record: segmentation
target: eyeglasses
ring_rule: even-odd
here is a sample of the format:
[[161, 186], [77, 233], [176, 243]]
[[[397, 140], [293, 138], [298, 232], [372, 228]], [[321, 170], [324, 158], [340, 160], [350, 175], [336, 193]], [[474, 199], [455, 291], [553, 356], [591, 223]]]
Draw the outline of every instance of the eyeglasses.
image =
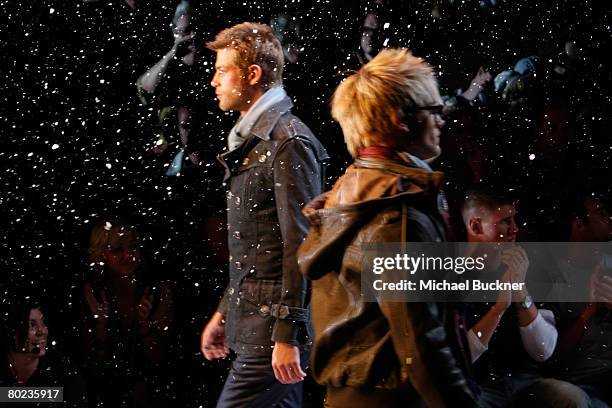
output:
[[414, 111], [412, 112], [421, 111], [428, 111], [432, 113], [433, 114], [441, 115], [444, 107], [444, 105], [434, 105], [430, 106], [422, 106], [412, 107], [408, 108], [408, 111]]

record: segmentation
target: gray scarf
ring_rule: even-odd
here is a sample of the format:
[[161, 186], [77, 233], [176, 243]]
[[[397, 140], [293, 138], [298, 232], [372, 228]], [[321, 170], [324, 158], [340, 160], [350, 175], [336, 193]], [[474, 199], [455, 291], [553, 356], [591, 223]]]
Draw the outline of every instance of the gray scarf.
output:
[[230, 151], [235, 149], [246, 140], [246, 138], [250, 133], [253, 127], [263, 113], [284, 99], [287, 95], [285, 91], [282, 87], [273, 87], [264, 93], [250, 108], [244, 116], [242, 116], [231, 130], [228, 137], [228, 147]]

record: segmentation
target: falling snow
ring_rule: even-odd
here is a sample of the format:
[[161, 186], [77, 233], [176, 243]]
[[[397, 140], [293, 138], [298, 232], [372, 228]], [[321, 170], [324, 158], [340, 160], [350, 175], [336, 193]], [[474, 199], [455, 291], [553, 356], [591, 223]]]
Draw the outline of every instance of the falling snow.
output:
[[[0, 44], [3, 56], [0, 158], [0, 274], [0, 310], [31, 295], [43, 300], [52, 346], [79, 363], [86, 359], [80, 354], [85, 308], [82, 286], [91, 272], [105, 266], [88, 261], [89, 234], [94, 224], [102, 221], [107, 232], [114, 226], [109, 220], [120, 217], [136, 227], [150, 280], [171, 281], [174, 292], [175, 322], [160, 329], [171, 334], [168, 351], [176, 363], [172, 378], [155, 391], [171, 400], [170, 406], [213, 406], [227, 371], [227, 363], [205, 363], [199, 351], [199, 332], [216, 307], [227, 282], [226, 199], [223, 172], [215, 157], [225, 149], [227, 134], [238, 117], [218, 110], [210, 83], [214, 58], [202, 45], [196, 66], [187, 70], [176, 58], [160, 92], [145, 102], [138, 95], [135, 81], [170, 50], [175, 40], [169, 25], [177, 2], [78, 0], [67, 2], [0, 2], [7, 39]], [[328, 0], [256, 1], [235, 2], [215, 0], [193, 13], [193, 23], [200, 46], [223, 27], [246, 20], [266, 22], [278, 26], [287, 61], [284, 84], [295, 103], [294, 112], [313, 130], [333, 158], [327, 172], [328, 188], [350, 163], [340, 129], [329, 114], [329, 99], [339, 82], [384, 47], [407, 46], [437, 69], [440, 88], [449, 107], [457, 110], [448, 115], [442, 141], [443, 154], [434, 166], [444, 172], [449, 202], [457, 207], [467, 185], [490, 180], [519, 195], [521, 221], [527, 238], [556, 240], [555, 227], [568, 187], [598, 177], [610, 179], [611, 66], [602, 53], [612, 48], [610, 19], [597, 2], [556, 2], [552, 8], [534, 1], [375, 1], [339, 2]], [[159, 107], [189, 105], [193, 112], [192, 129], [201, 162], [172, 176], [165, 175], [180, 147], [177, 113], [160, 126]], [[481, 66], [495, 78], [471, 102], [460, 99]], [[518, 60], [537, 55], [534, 71], [519, 73]]]

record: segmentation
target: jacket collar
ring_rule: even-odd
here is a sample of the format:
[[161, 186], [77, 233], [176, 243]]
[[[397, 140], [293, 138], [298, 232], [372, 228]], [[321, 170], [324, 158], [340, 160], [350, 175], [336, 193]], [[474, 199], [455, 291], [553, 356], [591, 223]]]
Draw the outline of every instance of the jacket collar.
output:
[[[241, 116], [229, 133], [227, 142], [229, 150], [234, 150], [243, 143], [246, 139], [250, 137], [253, 129], [257, 123], [267, 112], [275, 107], [287, 97], [285, 90], [281, 87], [274, 87], [268, 90], [255, 101], [244, 115]], [[269, 134], [262, 134], [261, 140], [269, 140]]]
[[387, 159], [372, 157], [360, 157], [355, 160], [355, 166], [381, 170], [396, 174], [409, 180], [424, 191], [427, 192], [437, 191], [441, 189], [443, 182], [443, 173], [436, 171], [431, 172], [416, 166], [412, 163], [407, 161], [403, 158], [398, 157], [393, 159]]
[[261, 114], [249, 133], [242, 142], [235, 149], [226, 151], [217, 156], [217, 160], [221, 163], [225, 170], [224, 183], [231, 177], [233, 165], [230, 163], [237, 163], [241, 161], [257, 143], [258, 139], [269, 141], [271, 133], [281, 116], [287, 112], [292, 108], [293, 104], [287, 95], [281, 101], [273, 105]]
[[[293, 107], [293, 104], [288, 96], [285, 96], [281, 101], [273, 105], [268, 109], [262, 113], [251, 129], [250, 133], [263, 140], [266, 141], [270, 140], [270, 135], [279, 118]], [[249, 136], [245, 135], [243, 136], [247, 137]]]

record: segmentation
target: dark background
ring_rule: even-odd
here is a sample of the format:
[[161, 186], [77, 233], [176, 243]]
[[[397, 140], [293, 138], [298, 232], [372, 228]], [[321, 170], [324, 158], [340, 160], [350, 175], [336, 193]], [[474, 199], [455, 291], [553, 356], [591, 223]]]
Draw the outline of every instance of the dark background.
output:
[[[0, 300], [4, 306], [24, 296], [37, 295], [46, 300], [50, 336], [64, 353], [78, 358], [82, 284], [87, 264], [87, 241], [91, 224], [105, 214], [120, 213], [138, 224], [152, 264], [175, 284], [177, 297], [174, 354], [179, 397], [187, 407], [214, 403], [225, 374], [226, 362], [207, 363], [199, 353], [199, 332], [215, 307], [225, 284], [225, 266], [216, 254], [222, 253], [222, 228], [216, 235], [201, 224], [190, 238], [197, 254], [179, 264], [169, 261], [157, 237], [167, 228], [180, 235], [185, 225], [167, 224], [168, 205], [178, 205], [162, 191], [165, 182], [159, 168], [145, 152], [154, 141], [151, 131], [151, 112], [139, 105], [134, 82], [170, 48], [173, 41], [169, 26], [177, 1], [140, 1], [134, 11], [118, 0], [89, 3], [75, 1], [2, 2], [0, 109]], [[390, 45], [405, 45], [434, 65], [444, 93], [466, 86], [480, 65], [494, 74], [509, 68], [521, 57], [538, 54], [545, 68], [542, 104], [563, 103], [572, 129], [572, 153], [561, 171], [579, 180], [597, 176], [610, 181], [610, 65], [604, 56], [610, 52], [610, 20], [607, 2], [500, 1], [495, 3], [466, 0], [461, 2], [387, 2], [380, 18], [391, 25], [383, 35]], [[287, 65], [285, 86], [296, 102], [295, 112], [311, 127], [333, 157], [328, 178], [330, 185], [350, 162], [338, 126], [331, 122], [328, 111], [329, 97], [348, 69], [358, 69], [361, 28], [370, 2], [303, 1], [287, 2], [259, 1], [197, 2], [194, 20], [199, 41], [208, 41], [221, 29], [245, 20], [267, 22], [280, 11], [296, 17], [301, 22], [304, 51], [297, 64]], [[511, 144], [510, 155], [489, 160], [489, 173], [528, 194], [547, 182], [524, 166], [536, 118], [529, 115], [517, 116], [484, 104], [476, 115], [484, 147]], [[237, 117], [218, 111], [209, 84], [213, 59], [205, 51], [200, 62], [203, 77], [194, 82], [194, 89], [202, 94], [199, 113], [206, 125], [201, 135], [209, 147], [199, 183], [192, 187], [197, 212], [222, 216], [225, 208], [221, 172], [213, 157], [225, 147], [225, 136]], [[556, 77], [550, 73], [557, 64], [565, 65], [564, 42], [573, 40], [581, 54], [568, 75]], [[523, 214], [555, 219], [553, 204], [526, 199]], [[443, 169], [462, 151], [446, 150], [438, 165]], [[441, 17], [434, 18], [430, 10], [437, 3]]]

